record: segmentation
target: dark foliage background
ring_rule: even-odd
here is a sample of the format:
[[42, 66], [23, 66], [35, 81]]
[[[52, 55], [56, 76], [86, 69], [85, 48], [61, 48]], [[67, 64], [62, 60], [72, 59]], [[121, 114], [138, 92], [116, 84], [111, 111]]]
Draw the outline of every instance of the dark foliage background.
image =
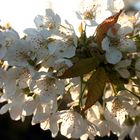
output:
[[[7, 113], [3, 115], [0, 115], [0, 140], [68, 140], [68, 139], [64, 137], [59, 134], [55, 139], [51, 137], [51, 132], [49, 131], [44, 131], [40, 128], [39, 124], [34, 126], [31, 125], [31, 117], [26, 117], [25, 122], [18, 121], [14, 121], [10, 119], [9, 113]], [[118, 140], [118, 138], [114, 135], [112, 133], [110, 137], [96, 137], [96, 140]], [[124, 140], [131, 140], [128, 137]], [[70, 139], [73, 140], [77, 140], [75, 139]]]

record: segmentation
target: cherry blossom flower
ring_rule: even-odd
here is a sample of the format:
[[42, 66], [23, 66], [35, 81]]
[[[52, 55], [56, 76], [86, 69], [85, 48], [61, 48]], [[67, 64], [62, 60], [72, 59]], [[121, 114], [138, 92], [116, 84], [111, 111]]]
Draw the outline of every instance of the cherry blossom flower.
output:
[[83, 135], [86, 129], [86, 126], [84, 121], [81, 115], [76, 112], [72, 111], [68, 111], [70, 110], [66, 111], [62, 114], [61, 115], [60, 117], [62, 118], [62, 121], [60, 129], [61, 134], [67, 137], [68, 138], [78, 138]]
[[6, 32], [0, 32], [0, 47], [1, 45], [0, 50], [0, 58], [2, 59], [5, 55], [7, 51], [7, 48], [11, 46], [18, 38], [19, 40], [19, 36], [18, 33], [13, 29], [9, 29], [11, 30], [7, 30]]
[[49, 116], [48, 117], [44, 122], [40, 123], [40, 127], [44, 130], [48, 130], [49, 129], [52, 133], [52, 137], [56, 137], [59, 131], [60, 116], [61, 113], [59, 112], [55, 112], [57, 113], [52, 114]]
[[[18, 120], [23, 119], [27, 116], [32, 116], [31, 125], [39, 124], [42, 129], [51, 131], [52, 137], [56, 137], [59, 131], [63, 135], [68, 138], [79, 138], [83, 140], [89, 139], [94, 140], [96, 136], [109, 136], [111, 132], [117, 135], [119, 139], [124, 139], [128, 134], [132, 140], [140, 139], [139, 131], [140, 125], [139, 89], [140, 69], [139, 47], [140, 41], [140, 29], [139, 25], [140, 21], [140, 13], [138, 12], [132, 16], [126, 13], [125, 7], [128, 0], [87, 0], [68, 1], [60, 0], [65, 6], [63, 11], [61, 5], [55, 4], [56, 0], [50, 0], [51, 6], [46, 10], [46, 14], [36, 16], [34, 20], [36, 28], [28, 28], [24, 30], [25, 37], [20, 38], [17, 32], [13, 29], [6, 29], [0, 26], [0, 103], [5, 103], [0, 110], [0, 114], [4, 114], [8, 111], [12, 120]], [[106, 22], [105, 26], [100, 28], [101, 32], [108, 24], [107, 18], [113, 20], [110, 16], [114, 14], [120, 10], [120, 14], [117, 23], [114, 24], [107, 30], [99, 44], [95, 34], [102, 23]], [[95, 99], [93, 104], [91, 99]], [[137, 92], [134, 91], [136, 86]], [[121, 8], [124, 8], [123, 13]], [[101, 73], [98, 76], [97, 72]], [[96, 87], [93, 90], [92, 86]], [[95, 91], [99, 94], [94, 94]]]
[[119, 48], [118, 50], [115, 46], [111, 46], [110, 48], [110, 42], [107, 37], [103, 39], [102, 44], [102, 49], [106, 51], [105, 56], [108, 63], [113, 64], [117, 64], [122, 58], [122, 54], [119, 50]]
[[115, 65], [115, 70], [124, 78], [129, 78], [130, 77], [130, 73], [127, 69], [127, 67], [131, 65], [131, 60], [127, 60], [127, 59], [121, 61]]
[[2, 77], [3, 83], [3, 96], [2, 94], [1, 99], [7, 99], [11, 97], [15, 94], [17, 89], [24, 89], [28, 88], [28, 87], [30, 84], [30, 82], [32, 78], [32, 76], [34, 72], [30, 73], [32, 72], [27, 68], [23, 67], [25, 68], [21, 68], [22, 67], [18, 68], [12, 68], [7, 71], [3, 74], [3, 79]]
[[24, 93], [21, 91], [23, 90], [17, 89], [15, 93], [11, 98], [12, 99], [8, 99], [8, 103], [3, 106], [0, 110], [0, 114], [4, 114], [5, 113], [9, 110], [10, 116], [13, 120], [18, 120], [22, 118], [22, 115], [23, 105], [26, 99]]
[[122, 39], [119, 47], [122, 52], [132, 52], [130, 53], [135, 52], [136, 52], [137, 49], [135, 44], [134, 41], [133, 41], [129, 39]]
[[4, 58], [5, 61], [8, 61], [9, 65], [16, 66], [25, 66], [29, 65], [29, 61], [34, 60], [35, 56], [35, 49], [33, 45], [32, 46], [31, 42], [23, 40], [16, 40], [16, 41], [12, 46], [8, 48], [7, 52]]
[[58, 14], [54, 13], [55, 12], [51, 9], [46, 9], [46, 15], [44, 16], [40, 15], [36, 16], [36, 18], [34, 20], [35, 23], [37, 28], [40, 29], [44, 29], [44, 28], [55, 34], [57, 34], [59, 27], [61, 23], [61, 19]]

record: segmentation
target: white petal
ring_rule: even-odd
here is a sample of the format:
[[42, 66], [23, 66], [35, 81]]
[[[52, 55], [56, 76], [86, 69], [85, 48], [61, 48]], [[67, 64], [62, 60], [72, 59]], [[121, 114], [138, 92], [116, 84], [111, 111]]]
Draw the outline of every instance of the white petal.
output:
[[63, 118], [63, 122], [62, 122], [60, 130], [62, 135], [66, 136], [68, 138], [72, 138], [70, 137], [75, 138], [80, 138], [80, 135], [81, 137], [84, 133], [85, 135], [86, 127], [86, 126], [81, 116], [79, 116], [81, 115], [75, 112], [70, 112]]
[[80, 140], [87, 140], [88, 138], [88, 134], [87, 133], [83, 135], [80, 137]]
[[32, 115], [37, 105], [37, 101], [35, 100], [30, 99], [32, 100], [30, 100], [28, 99], [23, 106], [23, 115], [26, 116]]
[[4, 58], [4, 60], [8, 61], [8, 65], [9, 64], [13, 66], [27, 66], [28, 64], [28, 60], [32, 58], [34, 55], [34, 47], [31, 43], [31, 42], [23, 40], [16, 40], [16, 41], [12, 46], [8, 48], [7, 52]]
[[124, 52], [128, 52], [133, 53], [131, 52], [136, 52], [137, 48], [136, 47], [135, 42], [130, 39], [125, 39], [123, 40], [122, 40], [120, 48], [120, 50]]
[[40, 124], [41, 129], [46, 130], [50, 129], [50, 123], [48, 118], [45, 122], [41, 123]]
[[41, 27], [42, 25], [43, 27], [44, 17], [40, 15], [39, 15], [35, 17], [34, 22], [37, 28]]
[[58, 121], [59, 118], [56, 116], [55, 115], [55, 114], [51, 116], [50, 119], [50, 129], [52, 133], [52, 136], [53, 138], [57, 136], [59, 130], [59, 126], [57, 121]]
[[0, 114], [4, 114], [5, 113], [11, 108], [11, 104], [5, 104], [5, 105], [1, 107], [0, 112]]
[[119, 69], [117, 68], [126, 68], [131, 65], [131, 60], [127, 59], [126, 59], [124, 60], [123, 60], [116, 64], [115, 67], [115, 68]]
[[109, 51], [109, 46], [110, 42], [108, 38], [109, 37], [105, 37], [102, 42], [102, 49], [105, 51]]
[[4, 45], [3, 47], [0, 43], [0, 59], [2, 59], [5, 55], [7, 51], [7, 49]]
[[12, 110], [9, 110], [10, 115], [11, 119], [15, 120], [19, 120], [21, 117], [22, 112], [22, 108], [18, 107], [19, 106], [15, 106], [10, 109]]
[[8, 98], [14, 95], [16, 91], [16, 84], [15, 79], [7, 79], [10, 81], [6, 81], [4, 87], [4, 91], [3, 89], [4, 95], [7, 99]]
[[28, 28], [24, 30], [24, 33], [28, 35], [29, 36], [35, 36], [39, 35], [39, 31], [38, 33], [37, 29], [33, 28]]
[[120, 69], [116, 70], [118, 71], [120, 75], [124, 78], [129, 78], [130, 76], [130, 72], [126, 69]]
[[120, 61], [122, 57], [122, 53], [114, 47], [110, 47], [109, 51], [107, 51], [105, 55], [108, 63], [112, 64], [116, 64]]

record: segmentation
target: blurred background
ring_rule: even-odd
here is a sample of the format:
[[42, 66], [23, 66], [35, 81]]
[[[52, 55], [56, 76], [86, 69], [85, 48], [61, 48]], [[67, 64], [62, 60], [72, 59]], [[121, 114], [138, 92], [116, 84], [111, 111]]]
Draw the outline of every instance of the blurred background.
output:
[[[51, 7], [61, 14], [62, 13], [64, 17], [72, 16], [70, 14], [70, 13], [76, 6], [79, 0], [40, 0], [0, 0], [0, 24], [9, 22], [13, 28], [21, 34], [22, 34], [22, 32], [25, 28], [34, 27], [35, 27], [34, 20], [35, 16], [38, 15], [45, 15], [45, 9], [49, 7]], [[135, 7], [135, 9], [139, 9], [140, 11], [140, 0], [125, 0], [125, 6], [128, 7]], [[65, 10], [66, 10], [66, 12], [62, 12]]]
[[[18, 121], [14, 121], [10, 119], [9, 113], [7, 113], [3, 115], [0, 115], [0, 140], [80, 140], [78, 139], [68, 139], [60, 134], [55, 138], [53, 138], [51, 137], [51, 133], [48, 129], [48, 131], [44, 131], [40, 128], [39, 124], [34, 126], [31, 125], [31, 117], [26, 117], [25, 122]], [[118, 140], [118, 138], [114, 135], [112, 133], [110, 137], [96, 137], [96, 139], [94, 140]], [[129, 140], [129, 138], [126, 138], [126, 140]]]

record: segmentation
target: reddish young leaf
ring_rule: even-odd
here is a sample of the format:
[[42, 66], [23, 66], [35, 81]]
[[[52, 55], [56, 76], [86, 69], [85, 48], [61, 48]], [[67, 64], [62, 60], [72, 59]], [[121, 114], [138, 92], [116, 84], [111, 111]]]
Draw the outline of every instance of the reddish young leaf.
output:
[[71, 67], [64, 72], [61, 76], [59, 76], [57, 77], [63, 79], [67, 78], [71, 78], [81, 76], [84, 74], [86, 74], [95, 69], [96, 69], [96, 68], [99, 64], [99, 62], [96, 57], [94, 57], [90, 58], [82, 59], [77, 62]]
[[119, 17], [122, 12], [122, 10], [119, 11], [119, 12], [112, 16], [111, 16], [103, 21], [102, 23], [98, 25], [96, 32], [96, 40], [98, 45], [100, 46], [102, 41], [110, 27], [114, 26], [114, 25], [117, 21]]
[[104, 68], [100, 67], [96, 70], [96, 71], [90, 78], [87, 84], [88, 91], [87, 96], [87, 97], [84, 109], [82, 110], [84, 111], [88, 109], [93, 105], [102, 97], [103, 93], [107, 80], [106, 72], [105, 72]]

